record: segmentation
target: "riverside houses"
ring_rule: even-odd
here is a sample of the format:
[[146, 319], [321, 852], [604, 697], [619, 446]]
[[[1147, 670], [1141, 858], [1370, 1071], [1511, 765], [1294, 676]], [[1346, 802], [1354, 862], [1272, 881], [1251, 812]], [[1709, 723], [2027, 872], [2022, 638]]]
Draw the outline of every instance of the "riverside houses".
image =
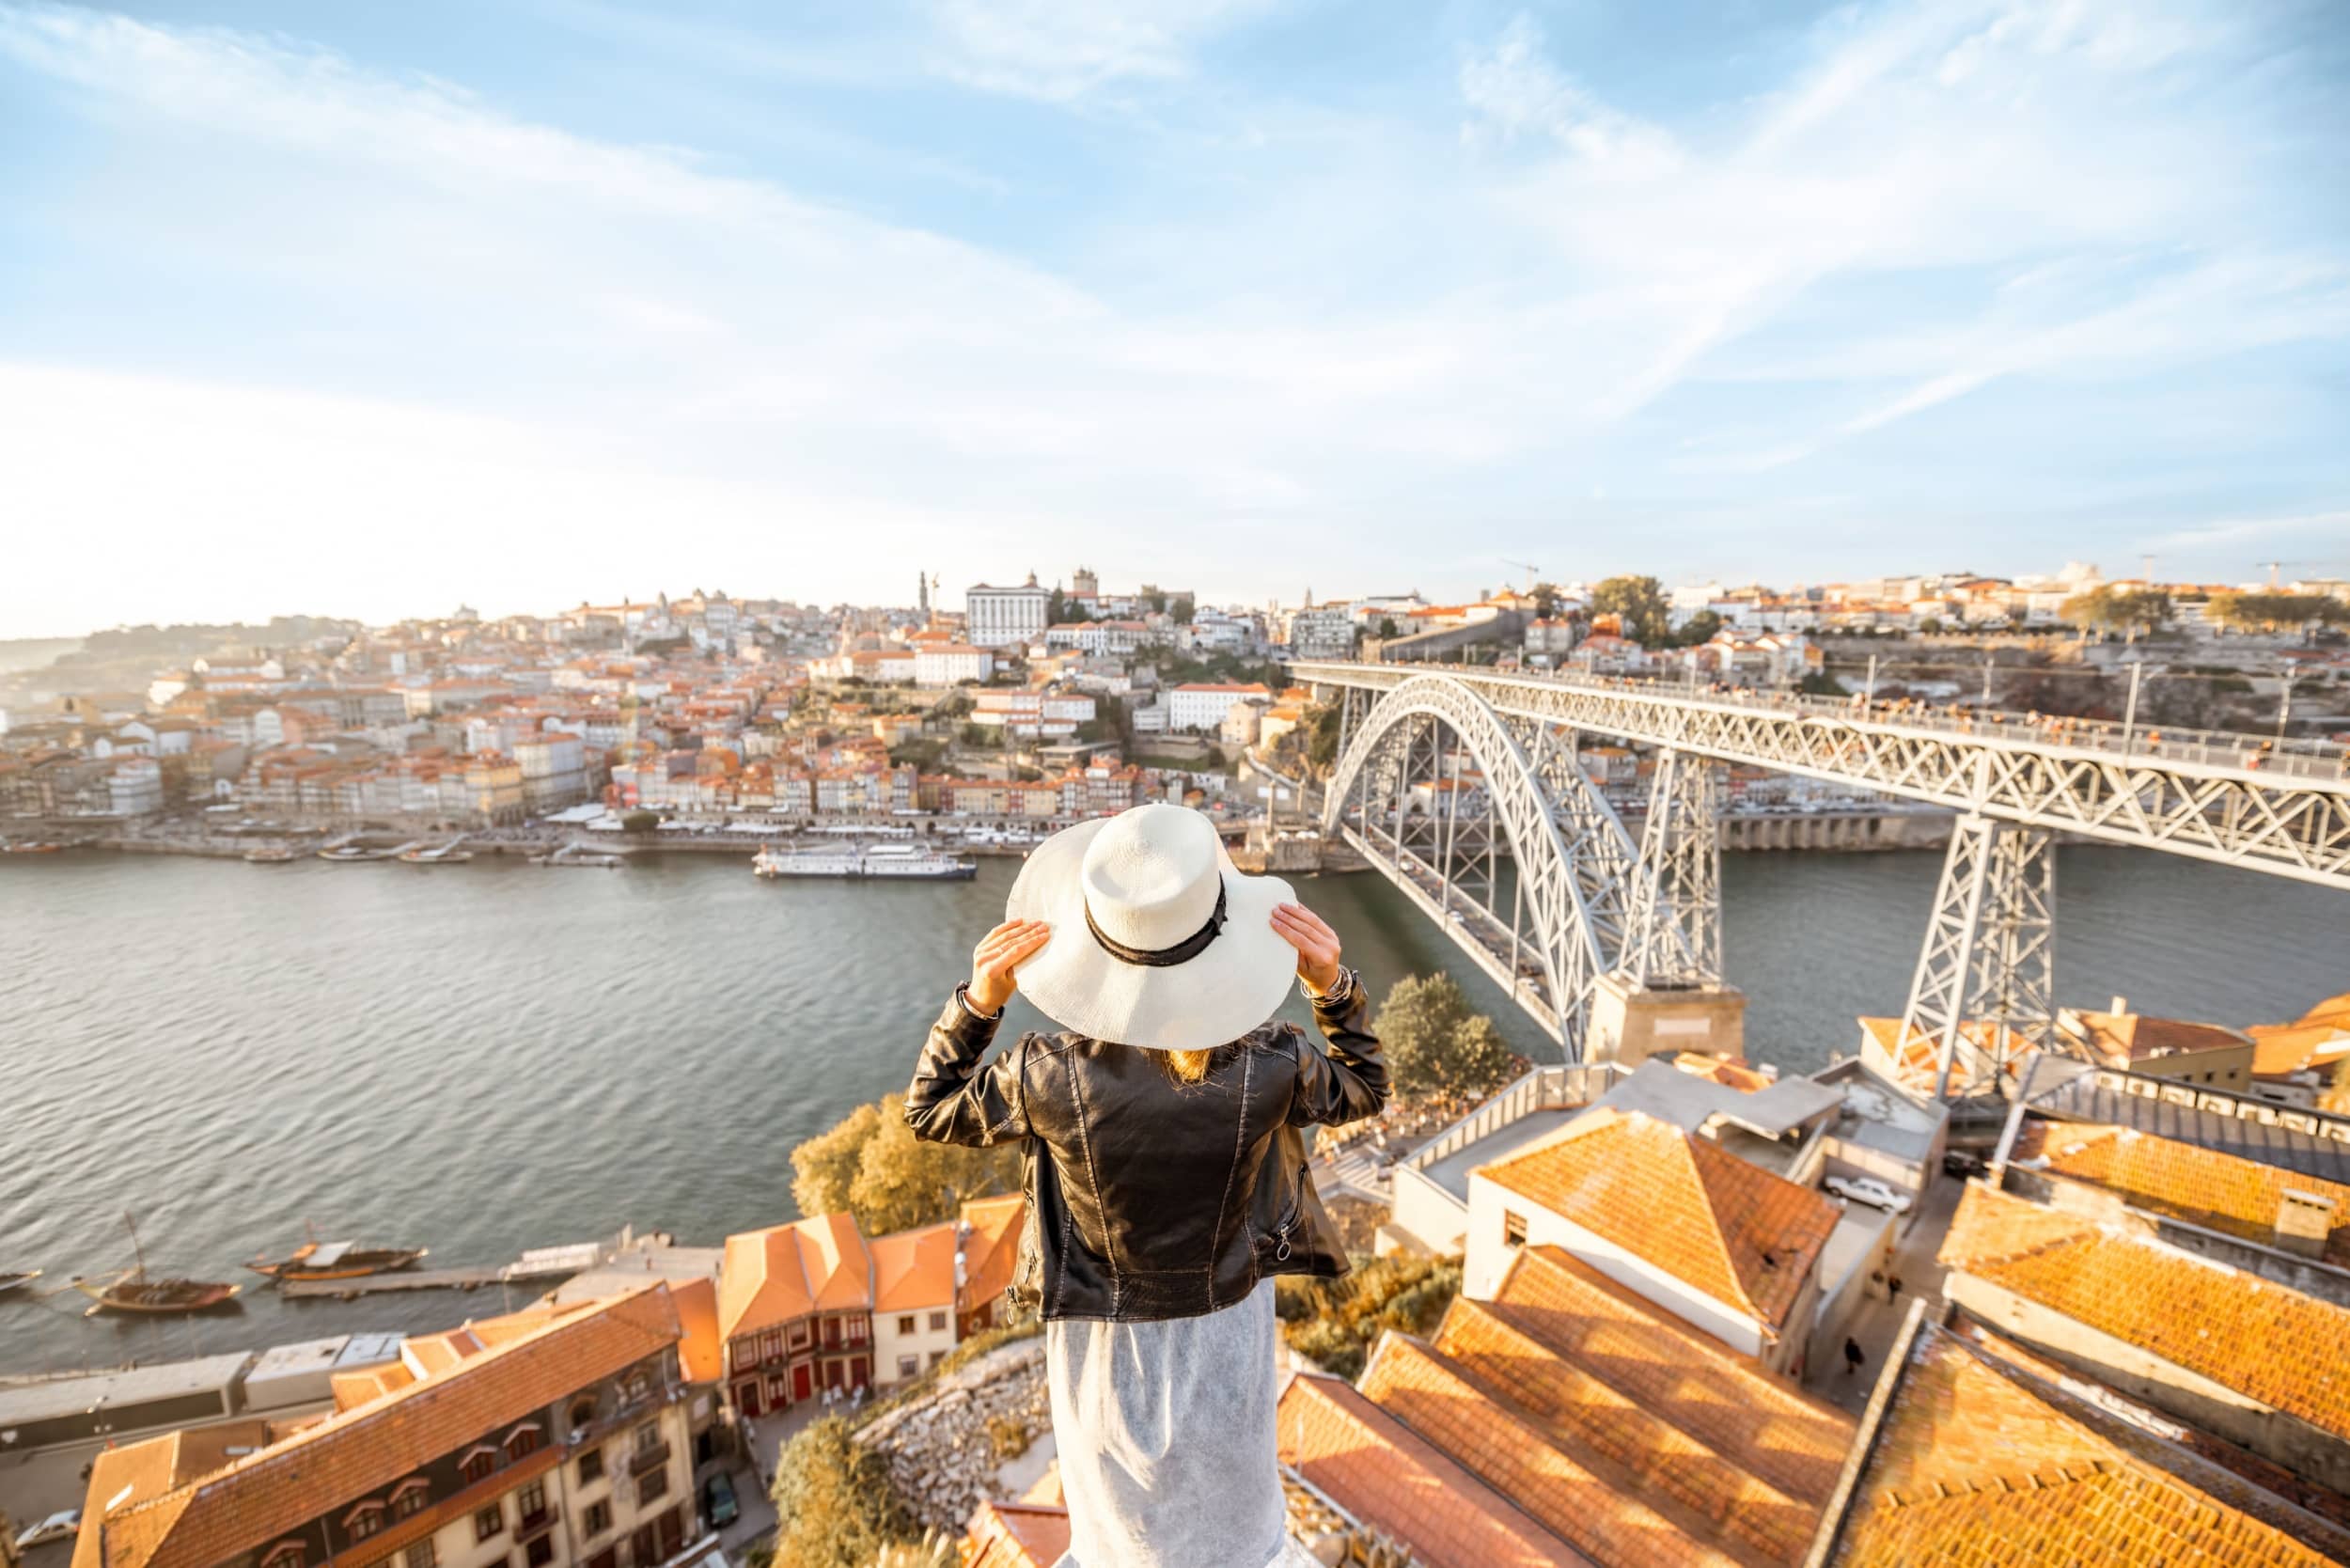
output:
[[729, 1391], [742, 1417], [752, 1418], [804, 1403], [824, 1389], [849, 1390], [873, 1383], [871, 1327], [874, 1296], [872, 1258], [852, 1215], [837, 1213], [728, 1237], [720, 1287], [720, 1327], [725, 1341]]
[[688, 1407], [680, 1362], [681, 1322], [666, 1284], [655, 1282], [629, 1294], [574, 1307], [544, 1307], [406, 1341], [400, 1362], [335, 1379], [336, 1412], [308, 1425], [252, 1420], [183, 1431], [96, 1453], [72, 1568], [650, 1568], [671, 1561], [699, 1531], [690, 1474]]

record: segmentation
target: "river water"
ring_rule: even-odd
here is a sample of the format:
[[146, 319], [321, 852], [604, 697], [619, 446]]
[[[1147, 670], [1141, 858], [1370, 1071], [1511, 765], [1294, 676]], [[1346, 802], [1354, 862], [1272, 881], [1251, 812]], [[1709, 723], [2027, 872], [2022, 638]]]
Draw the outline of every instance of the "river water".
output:
[[[462, 866], [283, 865], [86, 854], [0, 861], [0, 1267], [45, 1267], [39, 1289], [131, 1262], [120, 1212], [133, 1211], [156, 1271], [241, 1278], [240, 1261], [299, 1242], [307, 1218], [325, 1235], [431, 1247], [435, 1265], [501, 1263], [526, 1247], [595, 1238], [631, 1222], [700, 1243], [791, 1217], [789, 1150], [855, 1105], [902, 1086], [925, 1027], [1000, 908], [1016, 863], [986, 860], [976, 883], [901, 886], [753, 880], [740, 859], [675, 855], [615, 871], [546, 870], [490, 857]], [[2237, 1023], [2279, 1020], [2350, 985], [2350, 899], [2295, 883], [2138, 852], [2071, 847], [2060, 857], [2059, 979], [2065, 1000], [2101, 1007], [2116, 992], [2146, 1011]], [[1856, 1014], [1901, 1008], [1940, 856], [1733, 855], [1724, 866], [1729, 977], [1749, 994], [1749, 1054], [1802, 1070], [1856, 1048]], [[0, 1372], [210, 1353], [368, 1327], [421, 1330], [501, 1309], [498, 1292], [295, 1303], [252, 1290], [233, 1314], [176, 1321], [84, 1320], [78, 1294], [0, 1299]], [[1383, 882], [1367, 875], [1303, 883], [1376, 992], [1402, 975], [1449, 966], [1519, 1049], [1547, 1058], [1548, 1043]]]

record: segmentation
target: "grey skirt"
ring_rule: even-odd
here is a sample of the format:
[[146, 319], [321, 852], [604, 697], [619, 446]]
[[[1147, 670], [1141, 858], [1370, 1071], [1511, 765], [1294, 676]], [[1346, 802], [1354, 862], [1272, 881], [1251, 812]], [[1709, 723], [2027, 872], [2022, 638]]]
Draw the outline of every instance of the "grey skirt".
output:
[[1071, 1526], [1071, 1545], [1055, 1568], [1313, 1568], [1313, 1560], [1289, 1543], [1277, 1454], [1277, 1332], [1273, 1279], [1267, 1278], [1243, 1301], [1205, 1316], [1143, 1323], [1057, 1322], [1046, 1325], [1046, 1359], [1059, 1475]]

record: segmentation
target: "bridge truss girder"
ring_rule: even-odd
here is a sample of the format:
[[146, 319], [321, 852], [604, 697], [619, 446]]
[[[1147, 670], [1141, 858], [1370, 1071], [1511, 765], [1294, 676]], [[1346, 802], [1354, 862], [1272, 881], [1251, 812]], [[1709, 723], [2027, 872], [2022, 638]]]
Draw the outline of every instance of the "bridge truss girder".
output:
[[1505, 718], [1614, 736], [1690, 754], [1862, 786], [1883, 793], [2066, 834], [2231, 864], [2350, 890], [2350, 779], [2251, 768], [2226, 758], [2201, 760], [1904, 723], [1897, 717], [1653, 686], [1467, 670], [1415, 674], [1396, 666], [1302, 661], [1292, 667], [1298, 680], [1377, 696], [1411, 680], [1452, 680]]
[[1350, 843], [1444, 929], [1574, 1060], [1581, 1053], [1590, 997], [1600, 977], [1620, 967], [1635, 944], [1634, 909], [1644, 875], [1637, 849], [1616, 813], [1575, 760], [1573, 738], [1548, 724], [1505, 718], [1458, 682], [1437, 676], [1342, 713], [1342, 751], [1324, 796], [1324, 826]]
[[1637, 882], [1633, 926], [1640, 935], [1628, 956], [1627, 974], [1636, 986], [1717, 986], [1722, 980], [1720, 872], [1722, 793], [1718, 767], [1707, 760], [1663, 748], [1655, 758], [1639, 855], [1647, 873]]
[[1956, 823], [1895, 1046], [1895, 1070], [1911, 1090], [1943, 1099], [1999, 1093], [2026, 1053], [2056, 1045], [2054, 956], [2055, 846], [2053, 834], [1969, 813]]

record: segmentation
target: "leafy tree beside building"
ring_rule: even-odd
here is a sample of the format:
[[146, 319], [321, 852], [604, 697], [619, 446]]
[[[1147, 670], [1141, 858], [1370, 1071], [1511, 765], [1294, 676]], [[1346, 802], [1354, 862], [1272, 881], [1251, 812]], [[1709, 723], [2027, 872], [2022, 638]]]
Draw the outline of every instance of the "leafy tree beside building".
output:
[[846, 1419], [834, 1415], [817, 1420], [794, 1435], [779, 1451], [773, 1495], [779, 1524], [773, 1557], [774, 1568], [870, 1568], [888, 1548], [918, 1539], [919, 1529], [893, 1482], [885, 1459], [857, 1442]]
[[2106, 585], [2066, 600], [2060, 612], [2065, 620], [2087, 631], [2102, 633], [2122, 632], [2132, 637], [2152, 631], [2169, 619], [2171, 606], [2168, 595], [2155, 589], [2118, 590]]
[[1519, 1073], [1521, 1061], [1507, 1048], [1490, 1017], [1471, 1013], [1462, 987], [1449, 974], [1407, 978], [1391, 986], [1374, 1020], [1373, 1030], [1383, 1044], [1397, 1094], [1406, 1097], [1443, 1094], [1483, 1096], [1501, 1088]]
[[955, 1217], [964, 1200], [1014, 1190], [1021, 1177], [1017, 1144], [976, 1149], [919, 1141], [903, 1121], [903, 1095], [891, 1094], [875, 1105], [861, 1105], [826, 1131], [793, 1149], [793, 1197], [805, 1216], [849, 1211], [866, 1235], [882, 1235]]
[[1649, 649], [1665, 648], [1671, 640], [1668, 603], [1661, 583], [1653, 576], [1619, 575], [1601, 582], [1593, 589], [1590, 606], [1593, 616], [1612, 615], [1617, 618], [1622, 635]]

